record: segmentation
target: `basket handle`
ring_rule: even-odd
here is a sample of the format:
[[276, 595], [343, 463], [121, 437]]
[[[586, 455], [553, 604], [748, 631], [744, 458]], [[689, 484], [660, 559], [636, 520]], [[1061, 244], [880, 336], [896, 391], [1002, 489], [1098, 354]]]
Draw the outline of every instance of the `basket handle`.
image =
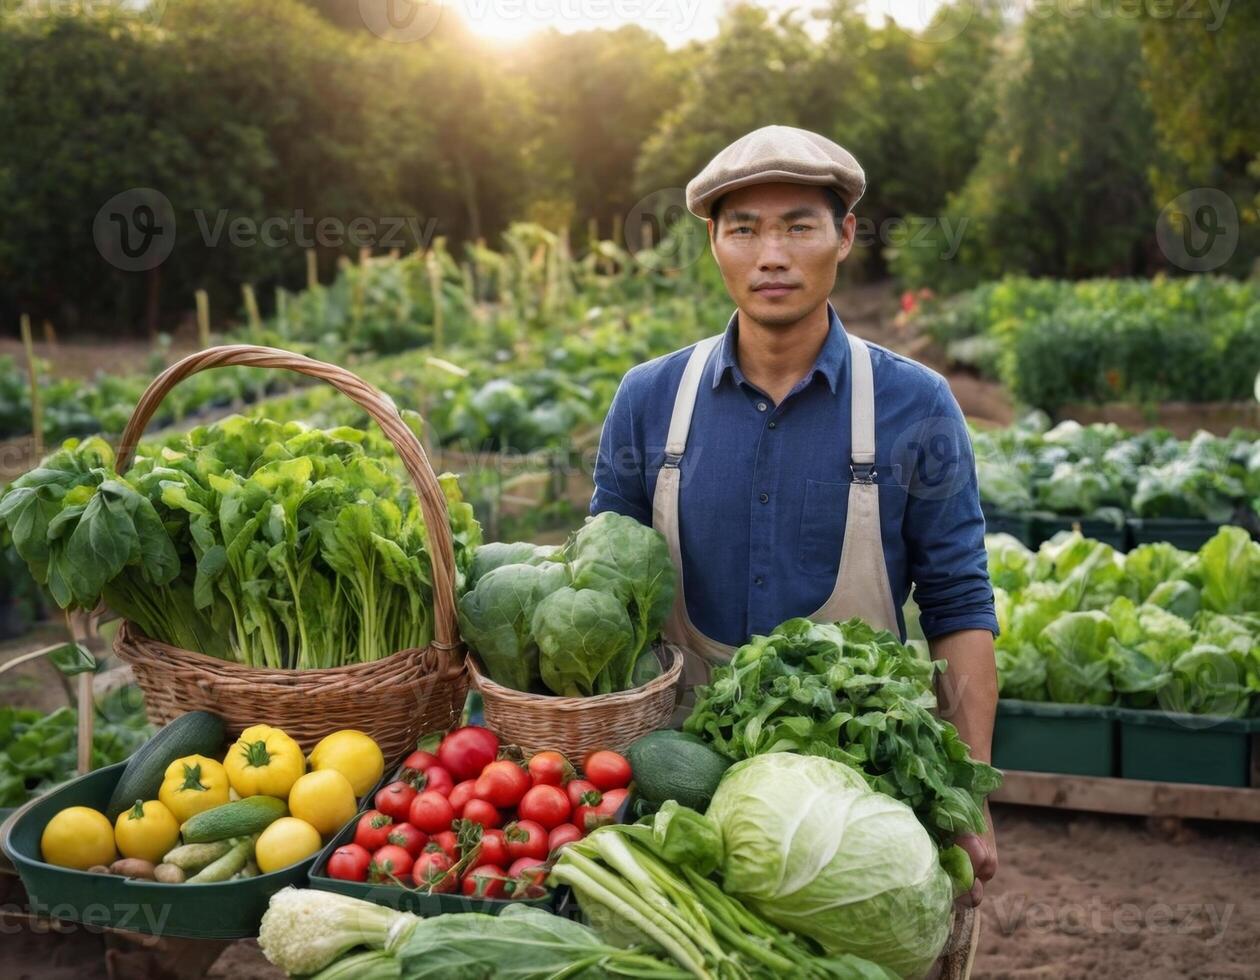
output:
[[391, 398], [346, 369], [299, 354], [275, 348], [243, 344], [216, 346], [188, 355], [165, 370], [152, 381], [139, 400], [123, 432], [118, 449], [117, 471], [121, 474], [131, 467], [140, 436], [165, 396], [187, 377], [208, 369], [229, 366], [241, 366], [287, 370], [327, 382], [364, 409], [394, 446], [417, 490], [424, 519], [432, 567], [435, 622], [435, 647], [442, 651], [454, 651], [459, 643], [455, 597], [455, 562], [446, 499], [422, 445], [404, 421]]

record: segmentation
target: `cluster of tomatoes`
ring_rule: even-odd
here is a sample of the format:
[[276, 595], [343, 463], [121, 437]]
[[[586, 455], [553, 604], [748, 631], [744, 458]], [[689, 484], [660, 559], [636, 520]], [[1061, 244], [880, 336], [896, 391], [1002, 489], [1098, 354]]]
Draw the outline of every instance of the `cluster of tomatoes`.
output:
[[584, 779], [560, 752], [542, 751], [522, 763], [501, 757], [498, 737], [486, 729], [470, 725], [447, 734], [434, 753], [416, 750], [405, 760], [399, 777], [375, 794], [374, 807], [358, 817], [354, 841], [336, 849], [328, 864], [329, 876], [344, 880], [413, 886], [429, 894], [456, 893], [478, 898], [535, 898], [543, 895], [548, 868], [560, 848], [613, 821], [629, 792], [631, 768], [625, 757], [607, 750], [592, 752], [583, 762]]

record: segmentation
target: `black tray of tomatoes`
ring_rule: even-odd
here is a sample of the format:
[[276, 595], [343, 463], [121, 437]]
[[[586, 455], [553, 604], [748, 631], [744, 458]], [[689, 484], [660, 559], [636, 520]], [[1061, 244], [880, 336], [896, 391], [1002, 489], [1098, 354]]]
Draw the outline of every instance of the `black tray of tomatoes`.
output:
[[511, 904], [527, 904], [559, 912], [567, 900], [567, 888], [551, 889], [545, 881], [559, 849], [605, 824], [623, 822], [630, 806], [631, 770], [625, 758], [610, 750], [590, 753], [579, 767], [556, 751], [543, 751], [527, 757], [513, 746], [504, 746], [492, 731], [468, 725], [422, 743], [348, 825], [335, 836], [317, 858], [310, 874], [310, 886], [423, 915], [474, 911], [495, 914]]

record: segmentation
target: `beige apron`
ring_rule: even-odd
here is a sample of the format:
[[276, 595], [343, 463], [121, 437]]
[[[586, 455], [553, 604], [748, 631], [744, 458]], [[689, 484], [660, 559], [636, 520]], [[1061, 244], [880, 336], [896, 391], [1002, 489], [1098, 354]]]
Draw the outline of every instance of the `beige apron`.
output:
[[[851, 440], [851, 482], [843, 544], [836, 581], [829, 598], [809, 618], [817, 622], [833, 622], [857, 616], [875, 627], [898, 633], [898, 624], [883, 552], [875, 465], [874, 389], [869, 348], [861, 339], [848, 334], [851, 356], [852, 423]], [[666, 536], [677, 577], [675, 601], [664, 629], [665, 638], [682, 647], [687, 654], [677, 723], [685, 716], [695, 685], [707, 683], [711, 667], [728, 661], [735, 648], [706, 637], [690, 620], [686, 607], [679, 530], [680, 463], [685, 451], [697, 393], [710, 354], [723, 338], [721, 334], [697, 343], [685, 368], [677, 393], [667, 437], [664, 463], [659, 473], [653, 500], [653, 526]]]

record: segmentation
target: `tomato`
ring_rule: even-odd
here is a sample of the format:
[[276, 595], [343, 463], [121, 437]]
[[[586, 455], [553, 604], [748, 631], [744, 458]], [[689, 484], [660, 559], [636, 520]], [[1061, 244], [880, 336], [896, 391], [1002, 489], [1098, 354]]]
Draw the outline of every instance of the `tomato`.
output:
[[429, 848], [436, 846], [453, 861], [458, 861], [461, 855], [457, 834], [451, 830], [445, 830], [431, 837]]
[[528, 765], [529, 774], [534, 785], [546, 785], [561, 786], [574, 775], [572, 767], [564, 756], [559, 752], [547, 750], [537, 753], [529, 760]]
[[529, 899], [542, 897], [546, 892], [544, 884], [549, 870], [539, 861], [530, 857], [523, 857], [514, 861], [508, 870], [508, 877], [513, 880], [509, 883], [512, 897]]
[[579, 841], [584, 835], [574, 823], [564, 823], [551, 830], [548, 837], [548, 843], [549, 857], [554, 857], [560, 849], [567, 844]]
[[587, 779], [602, 791], [628, 787], [632, 777], [631, 767], [627, 760], [618, 753], [606, 750], [601, 750], [591, 753], [584, 762], [583, 769]]
[[426, 791], [416, 795], [410, 806], [407, 821], [418, 829], [430, 834], [435, 834], [450, 829], [454, 816], [454, 811], [446, 797], [435, 791]]
[[476, 796], [475, 790], [476, 780], [466, 780], [455, 785], [447, 796], [457, 817], [462, 817], [464, 808], [467, 802]]
[[500, 808], [508, 808], [515, 807], [532, 784], [528, 773], [515, 763], [508, 760], [499, 760], [487, 765], [475, 782], [476, 796], [489, 802]]
[[426, 772], [430, 767], [438, 764], [437, 756], [429, 752], [421, 750], [413, 751], [404, 761], [403, 766], [404, 770], [410, 770], [416, 772]]
[[395, 825], [388, 834], [388, 844], [400, 846], [410, 854], [413, 859], [417, 857], [428, 843], [428, 835], [409, 823], [401, 823]]
[[[564, 788], [571, 805], [575, 809], [584, 803], [594, 804], [599, 802], [599, 790], [594, 784], [584, 779], [576, 779], [569, 782]], [[594, 793], [594, 799], [588, 800], [583, 798]]]
[[327, 864], [327, 870], [330, 877], [342, 880], [361, 882], [366, 881], [372, 858], [368, 849], [356, 843], [342, 845], [334, 851]]
[[449, 733], [440, 743], [437, 754], [440, 764], [458, 781], [477, 778], [487, 765], [496, 759], [500, 745], [498, 738], [487, 729], [475, 726], [468, 726]]
[[486, 828], [498, 827], [502, 821], [499, 811], [490, 802], [477, 798], [473, 798], [466, 803], [463, 810], [463, 819], [473, 823], [479, 824]]
[[628, 789], [612, 789], [602, 794], [602, 799], [596, 808], [597, 813], [613, 819], [628, 795]]
[[377, 810], [391, 817], [397, 822], [407, 822], [409, 813], [409, 809], [417, 794], [415, 789], [406, 782], [399, 780], [387, 785], [376, 794], [374, 802]]
[[505, 884], [505, 873], [501, 867], [489, 864], [482, 864], [468, 872], [462, 883], [462, 893], [466, 896], [481, 898], [502, 898]]
[[542, 861], [546, 860], [549, 854], [547, 830], [540, 824], [533, 820], [523, 819], [509, 823], [504, 832], [509, 857], [515, 861], [525, 858]]
[[420, 792], [427, 790], [438, 792], [448, 797], [454, 786], [454, 782], [448, 771], [439, 765], [434, 765], [425, 771], [412, 774], [408, 781]]
[[452, 870], [454, 862], [450, 856], [441, 850], [426, 849], [416, 860], [413, 867], [413, 881], [417, 887], [434, 894], [454, 892], [459, 884], [458, 877]]
[[392, 883], [394, 878], [404, 879], [411, 873], [414, 861], [411, 855], [399, 845], [387, 844], [372, 854], [368, 874], [368, 881], [372, 883]]
[[522, 799], [518, 808], [520, 817], [525, 820], [534, 821], [541, 825], [545, 830], [549, 830], [569, 820], [571, 809], [570, 801], [563, 789], [548, 785], [539, 785], [531, 788]]
[[359, 819], [354, 836], [354, 842], [371, 853], [387, 843], [387, 836], [394, 823], [394, 818], [376, 809], [367, 810]]
[[480, 864], [486, 864], [504, 866], [510, 861], [509, 851], [503, 830], [491, 828], [484, 831], [480, 846], [480, 851], [477, 859]]

